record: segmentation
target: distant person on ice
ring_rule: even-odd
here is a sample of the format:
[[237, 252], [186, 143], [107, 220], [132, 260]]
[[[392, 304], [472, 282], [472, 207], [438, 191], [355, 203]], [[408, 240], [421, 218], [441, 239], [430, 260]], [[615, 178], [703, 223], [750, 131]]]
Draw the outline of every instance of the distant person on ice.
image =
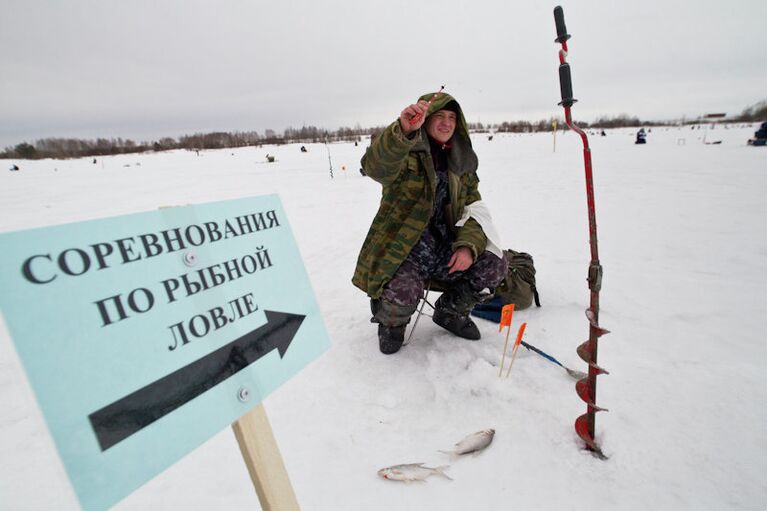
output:
[[759, 146], [763, 146], [767, 145], [767, 122], [763, 122], [758, 130], [754, 134], [754, 138], [748, 140], [748, 145]]
[[635, 144], [645, 144], [646, 142], [646, 133], [644, 129], [645, 128], [640, 128], [636, 135], [636, 139]]
[[445, 291], [435, 304], [433, 321], [457, 336], [473, 340], [480, 339], [480, 332], [468, 315], [475, 304], [492, 297], [495, 288], [506, 275], [507, 265], [487, 208], [479, 194], [477, 173], [478, 159], [472, 148], [465, 120], [459, 105], [451, 95], [430, 93], [403, 109], [398, 120], [388, 126], [367, 150], [361, 161], [365, 173], [383, 186], [381, 203], [358, 257], [353, 283], [370, 296], [374, 322], [378, 323], [379, 348], [383, 354], [393, 354], [402, 347], [406, 327], [428, 282], [435, 282]]

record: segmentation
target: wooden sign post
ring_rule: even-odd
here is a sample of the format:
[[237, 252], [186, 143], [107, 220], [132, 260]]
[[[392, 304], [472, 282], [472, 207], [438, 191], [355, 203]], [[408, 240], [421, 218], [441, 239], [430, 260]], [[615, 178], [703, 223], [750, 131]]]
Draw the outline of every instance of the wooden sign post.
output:
[[244, 460], [257, 493], [263, 511], [296, 511], [300, 509], [286, 470], [263, 405], [261, 403], [231, 425], [236, 437]]

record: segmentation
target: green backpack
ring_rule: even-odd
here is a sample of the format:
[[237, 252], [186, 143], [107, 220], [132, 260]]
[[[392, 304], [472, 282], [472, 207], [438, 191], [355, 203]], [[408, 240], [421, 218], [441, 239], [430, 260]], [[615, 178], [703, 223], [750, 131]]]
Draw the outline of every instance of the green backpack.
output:
[[536, 286], [534, 261], [531, 255], [527, 253], [514, 251], [509, 249], [504, 251], [508, 262], [508, 274], [496, 289], [495, 297], [500, 297], [504, 304], [514, 303], [516, 311], [530, 307], [534, 300], [537, 307], [541, 306]]

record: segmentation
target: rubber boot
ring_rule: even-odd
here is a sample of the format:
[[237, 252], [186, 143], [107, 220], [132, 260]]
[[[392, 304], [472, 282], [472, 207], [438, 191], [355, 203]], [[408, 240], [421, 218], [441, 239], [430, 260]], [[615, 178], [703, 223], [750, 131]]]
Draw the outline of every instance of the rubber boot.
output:
[[388, 355], [396, 353], [403, 346], [406, 325], [391, 327], [384, 326], [383, 324], [379, 324], [378, 326], [379, 348], [382, 353]]
[[406, 326], [409, 323], [411, 315], [415, 312], [417, 304], [410, 306], [402, 306], [391, 303], [383, 299], [371, 301], [371, 310], [374, 314], [372, 321], [379, 323], [378, 330], [379, 344], [379, 348], [382, 353], [387, 355], [396, 353], [401, 347], [404, 341]]
[[470, 340], [479, 340], [481, 336], [478, 328], [469, 315], [474, 306], [482, 301], [487, 296], [492, 298], [491, 294], [486, 295], [473, 291], [468, 284], [461, 282], [443, 294], [435, 303], [435, 309], [433, 317], [434, 323], [462, 338]]

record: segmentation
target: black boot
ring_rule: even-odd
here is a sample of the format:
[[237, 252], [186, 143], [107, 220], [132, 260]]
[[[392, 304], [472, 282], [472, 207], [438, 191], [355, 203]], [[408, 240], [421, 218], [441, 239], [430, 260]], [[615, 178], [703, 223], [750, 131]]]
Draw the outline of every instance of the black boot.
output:
[[469, 315], [474, 306], [482, 301], [485, 295], [473, 291], [467, 283], [460, 283], [446, 292], [436, 301], [433, 322], [460, 337], [471, 340], [479, 340], [481, 336], [478, 328]]
[[411, 316], [416, 309], [416, 305], [408, 306], [403, 306], [394, 304], [382, 299], [371, 300], [371, 310], [374, 315], [371, 321], [379, 323], [378, 330], [379, 346], [380, 351], [385, 354], [392, 354], [398, 352], [404, 341], [404, 336], [407, 323], [409, 323]]
[[379, 348], [382, 353], [387, 355], [396, 353], [401, 347], [404, 341], [406, 325], [391, 327], [384, 326], [383, 324], [379, 324], [378, 326]]

